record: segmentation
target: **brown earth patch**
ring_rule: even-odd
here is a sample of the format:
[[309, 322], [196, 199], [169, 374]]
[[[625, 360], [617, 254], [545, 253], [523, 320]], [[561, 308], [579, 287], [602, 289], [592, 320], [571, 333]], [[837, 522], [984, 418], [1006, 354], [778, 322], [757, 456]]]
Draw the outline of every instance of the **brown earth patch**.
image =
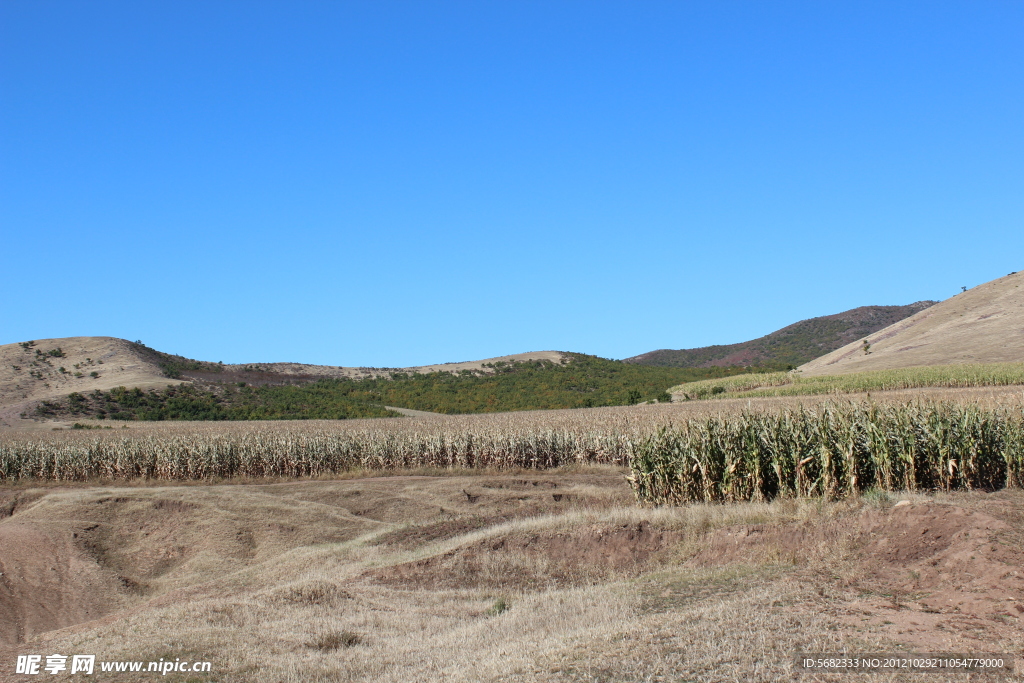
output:
[[69, 529], [48, 529], [12, 520], [0, 526], [0, 642], [18, 642], [42, 633], [99, 617], [124, 606], [131, 588], [124, 578], [101, 566], [78, 546], [75, 533]]
[[[911, 647], [947, 652], [963, 646], [982, 652], [1019, 639], [1024, 613], [1024, 549], [1019, 542], [1019, 528], [980, 510], [950, 504], [902, 502], [888, 509], [865, 509], [858, 514], [824, 522], [809, 521], [800, 524], [739, 526], [715, 531], [688, 564], [704, 567], [736, 563], [780, 562], [793, 565], [801, 575], [817, 584], [822, 595], [830, 595], [832, 612], [851, 628], [877, 627]], [[998, 507], [1015, 519], [1021, 514], [1021, 505], [999, 505], [985, 493], [963, 498], [965, 503], [986, 507]]]
[[[564, 511], [570, 502], [552, 500], [551, 486], [534, 486], [521, 476], [503, 477], [385, 477], [259, 485], [126, 487], [60, 486], [30, 489], [0, 488], [0, 646], [26, 642], [55, 630], [153, 608], [169, 595], [179, 596], [210, 581], [273, 559], [294, 549], [341, 543], [394, 525], [414, 523], [384, 534], [377, 544], [403, 550], [518, 518]], [[578, 503], [594, 507], [621, 504], [631, 497], [620, 472], [566, 474], [552, 486], [572, 492]], [[319, 586], [299, 598], [319, 605]]]
[[476, 587], [529, 590], [572, 585], [582, 585], [617, 576], [634, 576], [670, 558], [670, 551], [684, 536], [680, 532], [658, 528], [645, 522], [608, 526], [595, 525], [588, 529], [557, 531], [515, 532], [474, 542], [439, 555], [374, 571], [369, 574], [379, 583], [431, 589]]
[[[130, 487], [81, 485], [0, 490], [0, 507], [11, 510], [0, 525], [0, 680], [10, 680], [14, 655], [44, 652], [95, 652], [107, 660], [150, 660], [169, 655], [219, 661], [218, 681], [248, 683], [259, 670], [261, 679], [280, 681], [537, 681], [649, 680], [790, 681], [787, 662], [793, 651], [868, 651], [1024, 652], [1024, 544], [1024, 491], [911, 496], [898, 507], [877, 499], [826, 503], [808, 500], [666, 509], [637, 509], [618, 471], [441, 477], [393, 477], [259, 484]], [[365, 639], [359, 646], [323, 650], [307, 646], [349, 632]], [[552, 498], [563, 492], [578, 497], [569, 506]]]

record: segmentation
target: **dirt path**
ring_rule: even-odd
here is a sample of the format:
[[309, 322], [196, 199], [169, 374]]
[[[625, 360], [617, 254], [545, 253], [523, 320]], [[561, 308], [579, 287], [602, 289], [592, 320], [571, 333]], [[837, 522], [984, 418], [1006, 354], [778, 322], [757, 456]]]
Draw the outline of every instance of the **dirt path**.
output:
[[402, 408], [390, 406], [384, 406], [385, 409], [392, 410], [408, 417], [421, 418], [428, 418], [443, 417], [443, 415], [439, 413]]

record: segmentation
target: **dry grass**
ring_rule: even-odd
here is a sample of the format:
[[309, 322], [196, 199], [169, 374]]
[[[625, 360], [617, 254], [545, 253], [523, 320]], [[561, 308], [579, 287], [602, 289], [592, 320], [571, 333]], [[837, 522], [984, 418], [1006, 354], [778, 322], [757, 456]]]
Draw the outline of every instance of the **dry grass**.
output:
[[[177, 658], [213, 661], [216, 681], [385, 681], [775, 681], [792, 680], [790, 658], [795, 651], [890, 651], [911, 647], [878, 621], [853, 629], [843, 615], [848, 592], [858, 596], [866, 565], [875, 566], [850, 537], [861, 518], [887, 520], [897, 499], [931, 509], [939, 499], [917, 494], [830, 502], [792, 498], [773, 502], [642, 509], [626, 504], [629, 493], [620, 474], [547, 474], [432, 478], [405, 478], [236, 486], [31, 490], [20, 512], [0, 524], [39, 525], [52, 534], [63, 525], [91, 525], [93, 518], [106, 520], [111, 552], [104, 559], [124, 573], [150, 571], [145, 559], [175, 537], [200, 551], [161, 571], [129, 605], [98, 620], [33, 636], [16, 651], [97, 653], [104, 660]], [[531, 545], [554, 550], [547, 556], [479, 549], [516, 539], [556, 540], [646, 525], [677, 540], [634, 572], [580, 575], [579, 580], [555, 584], [540, 581], [527, 588], [496, 582], [483, 587], [446, 558], [468, 557], [493, 578], [530, 570], [543, 577], [562, 546]], [[471, 520], [475, 515], [512, 518], [407, 548], [395, 537], [441, 521]], [[383, 576], [423, 561], [429, 583], [381, 580]], [[741, 546], [731, 557], [733, 530], [762, 530], [743, 539], [766, 538], [766, 545]], [[552, 499], [552, 489], [576, 496], [568, 506]], [[152, 677], [123, 674], [117, 680], [144, 682]], [[999, 646], [1020, 649], [1024, 643], [1009, 637]], [[1005, 508], [1015, 500], [1008, 491], [997, 503]], [[873, 681], [900, 680], [875, 675]]]
[[[225, 681], [267, 680], [291, 682], [322, 681], [579, 681], [588, 680], [629, 681], [688, 676], [709, 680], [787, 681], [789, 654], [796, 651], [840, 651], [852, 645], [828, 618], [811, 613], [793, 614], [784, 607], [810, 598], [808, 589], [778, 579], [708, 600], [690, 601], [646, 614], [638, 609], [639, 591], [635, 585], [619, 584], [564, 589], [518, 596], [512, 607], [495, 617], [487, 611], [492, 596], [453, 592], [438, 593], [381, 591], [369, 585], [343, 605], [282, 608], [268, 605], [255, 595], [243, 602], [236, 599], [214, 599], [205, 604], [173, 607], [130, 619], [98, 641], [86, 634], [59, 644], [75, 651], [102, 648], [108, 656], [147, 660], [189, 653], [216, 661]], [[351, 647], [308, 648], [307, 642], [334, 643], [338, 632], [359, 643]], [[108, 642], [119, 639], [133, 646], [111, 652]], [[872, 650], [885, 644], [874, 640]], [[187, 631], [177, 625], [193, 623]]]
[[[641, 510], [634, 508], [571, 512], [512, 522], [455, 538], [412, 555], [366, 544], [373, 535], [336, 545], [300, 548], [170, 599], [103, 626], [59, 637], [49, 645], [77, 652], [102, 651], [105, 658], [152, 660], [174, 656], [214, 660], [225, 681], [265, 680], [294, 681], [385, 681], [590, 680], [594, 673], [612, 674], [607, 680], [635, 680], [637, 675], [661, 675], [720, 671], [722, 681], [741, 671], [756, 673], [750, 680], [774, 680], [785, 668], [786, 653], [798, 646], [835, 647], [836, 637], [822, 637], [824, 619], [806, 615], [798, 619], [770, 606], [795, 585], [779, 586], [765, 569], [755, 569], [740, 582], [754, 590], [739, 592], [730, 580], [735, 571], [671, 570], [640, 581], [623, 581], [507, 595], [475, 590], [430, 590], [379, 585], [365, 577], [366, 571], [425, 555], [434, 556], [487, 539], [512, 535], [644, 521], [685, 531], [695, 538], [723, 525], [799, 519], [815, 514], [816, 506], [790, 502], [786, 505], [702, 506], [687, 510]], [[654, 609], [647, 597], [687, 582], [723, 586], [728, 594], [720, 601], [689, 601], [676, 594], [676, 604], [663, 603]], [[506, 600], [512, 606], [496, 614], [495, 601]], [[650, 659], [649, 654], [671, 650], [673, 656]], [[494, 573], [509, 570], [495, 558]], [[759, 664], [754, 661], [769, 651], [774, 656]]]

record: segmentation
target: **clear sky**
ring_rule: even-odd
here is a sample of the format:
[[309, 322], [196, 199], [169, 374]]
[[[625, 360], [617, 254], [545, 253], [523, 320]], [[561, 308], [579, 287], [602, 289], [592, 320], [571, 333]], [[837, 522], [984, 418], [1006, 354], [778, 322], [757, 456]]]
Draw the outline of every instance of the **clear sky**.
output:
[[683, 348], [748, 340], [799, 320], [861, 306], [938, 299], [1024, 266], [1024, 1], [917, 2], [537, 1], [412, 2], [7, 0], [0, 9], [0, 341], [101, 334], [140, 340], [155, 348], [215, 362], [292, 361], [338, 365], [407, 366], [556, 348], [621, 358], [660, 348]]

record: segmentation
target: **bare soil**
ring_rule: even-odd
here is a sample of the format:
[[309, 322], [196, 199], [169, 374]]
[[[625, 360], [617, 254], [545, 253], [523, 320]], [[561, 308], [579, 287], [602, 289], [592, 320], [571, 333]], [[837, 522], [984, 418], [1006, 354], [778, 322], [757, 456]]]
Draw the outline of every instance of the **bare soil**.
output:
[[914, 502], [904, 500], [883, 509], [869, 507], [824, 524], [810, 521], [794, 525], [756, 525], [724, 528], [710, 535], [706, 544], [688, 563], [704, 567], [740, 562], [788, 561], [796, 567], [795, 572], [829, 593], [831, 613], [852, 629], [872, 628], [920, 651], [982, 651], [1019, 636], [1024, 608], [1024, 546], [1021, 542], [1022, 495], [1018, 491], [986, 494], [961, 494]]
[[431, 590], [441, 589], [478, 588], [513, 590], [540, 590], [558, 587], [589, 584], [613, 578], [635, 576], [669, 558], [667, 551], [680, 542], [682, 533], [654, 527], [645, 521], [635, 523], [595, 525], [582, 529], [515, 532], [481, 540], [432, 557], [371, 572], [370, 576], [383, 584]]

